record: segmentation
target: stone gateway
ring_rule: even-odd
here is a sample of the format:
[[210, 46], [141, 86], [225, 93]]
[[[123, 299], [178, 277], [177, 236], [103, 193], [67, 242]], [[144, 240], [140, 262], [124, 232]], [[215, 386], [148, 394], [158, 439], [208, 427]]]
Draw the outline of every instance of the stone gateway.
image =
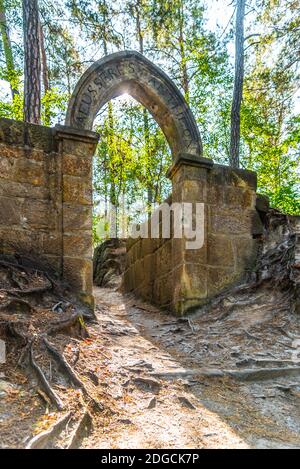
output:
[[204, 208], [204, 242], [200, 249], [186, 250], [186, 240], [177, 238], [131, 239], [127, 240], [126, 267], [122, 288], [177, 314], [181, 315], [203, 303], [229, 286], [242, 280], [251, 270], [256, 258], [258, 237], [262, 234], [262, 224], [256, 208], [256, 173], [214, 164], [212, 160], [203, 157], [201, 139], [193, 114], [177, 87], [163, 71], [136, 51], [124, 51], [107, 56], [93, 64], [81, 77], [70, 99], [65, 126], [58, 125], [54, 129], [0, 118], [0, 253], [34, 253], [71, 284], [88, 305], [93, 306], [92, 231], [92, 160], [99, 137], [92, 129], [94, 120], [103, 105], [123, 93], [129, 94], [148, 109], [163, 131], [172, 151], [173, 163], [167, 175], [172, 180], [172, 193], [168, 200], [168, 204], [200, 203]]

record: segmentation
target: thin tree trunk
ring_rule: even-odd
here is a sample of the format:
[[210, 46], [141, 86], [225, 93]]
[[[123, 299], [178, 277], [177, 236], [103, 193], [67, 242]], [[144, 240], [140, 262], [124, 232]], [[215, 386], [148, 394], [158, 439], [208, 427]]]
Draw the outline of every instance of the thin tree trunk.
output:
[[48, 71], [47, 58], [45, 49], [44, 34], [42, 25], [40, 19], [39, 21], [39, 33], [41, 60], [41, 66], [43, 85], [44, 89], [44, 93], [48, 93], [46, 92], [50, 90], [49, 82], [49, 75]]
[[[109, 135], [108, 139], [109, 151], [109, 161], [110, 183], [110, 193], [109, 195], [111, 211], [111, 229], [110, 229], [112, 237], [118, 237], [118, 203], [116, 191], [116, 174], [115, 161], [116, 151], [114, 137], [114, 121], [113, 106], [111, 100], [108, 103], [108, 129]], [[103, 33], [103, 42], [104, 56], [108, 55], [106, 23], [108, 19], [106, 12], [106, 3], [104, 0], [103, 4], [104, 8], [103, 19], [104, 28]]]
[[[41, 73], [43, 88], [44, 96], [50, 90], [49, 79], [49, 75], [47, 62], [47, 58], [45, 48], [44, 35], [43, 28], [39, 17], [39, 33], [40, 47], [41, 69]], [[45, 100], [43, 108], [44, 114], [43, 124], [47, 126], [51, 126], [51, 105], [49, 101]]]
[[[148, 114], [146, 108], [143, 108], [144, 137], [146, 149], [147, 162], [147, 166], [146, 170], [148, 174], [147, 173], [147, 177], [151, 177], [150, 171], [151, 165], [150, 161], [149, 138], [149, 121]], [[136, 29], [139, 45], [139, 50], [142, 55], [144, 52], [144, 42], [142, 29], [141, 24], [140, 11], [141, 5], [140, 0], [138, 0], [136, 4]], [[150, 211], [151, 209], [151, 205], [153, 201], [153, 192], [152, 187], [148, 182], [147, 187], [147, 200], [149, 213], [148, 214], [149, 218], [151, 215]]]
[[6, 17], [5, 5], [3, 0], [0, 0], [0, 29], [4, 52], [7, 71], [8, 79], [11, 88], [12, 98], [17, 94], [19, 94], [16, 78], [16, 72], [14, 62], [13, 55], [9, 33]]
[[237, 0], [236, 10], [236, 20], [235, 43], [235, 75], [233, 96], [231, 112], [231, 129], [230, 152], [230, 165], [235, 168], [239, 168], [240, 158], [240, 112], [243, 92], [244, 70], [244, 28], [245, 6], [245, 0]]
[[23, 14], [24, 36], [24, 120], [33, 123], [40, 124], [41, 112], [41, 70], [40, 47], [39, 20], [38, 0], [23, 0]]
[[181, 81], [184, 92], [185, 99], [189, 103], [190, 98], [189, 87], [189, 81], [187, 68], [186, 61], [186, 55], [184, 39], [184, 13], [183, 0], [180, 5], [179, 18], [180, 18], [179, 25], [179, 44], [181, 60], [180, 65]]

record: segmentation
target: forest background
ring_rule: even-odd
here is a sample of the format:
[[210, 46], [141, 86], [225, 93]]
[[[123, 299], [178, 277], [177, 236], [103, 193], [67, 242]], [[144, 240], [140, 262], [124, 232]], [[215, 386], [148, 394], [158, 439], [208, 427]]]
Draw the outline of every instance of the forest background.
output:
[[[272, 206], [291, 214], [300, 214], [300, 151], [300, 94], [299, 90], [300, 36], [300, 0], [294, 0], [224, 0], [62, 0], [58, 2], [53, 0], [0, 0], [0, 117], [31, 120], [26, 114], [26, 81], [30, 83], [30, 70], [24, 66], [26, 51], [37, 45], [40, 67], [35, 67], [31, 72], [38, 73], [40, 81], [40, 95], [35, 122], [48, 126], [64, 122], [68, 101], [77, 81], [88, 66], [105, 55], [124, 49], [133, 49], [139, 51], [169, 74], [182, 92], [194, 113], [202, 138], [205, 156], [217, 162], [254, 170], [258, 175], [258, 192], [269, 196]], [[125, 210], [141, 200], [148, 206], [162, 202], [170, 192], [170, 182], [165, 175], [171, 161], [170, 149], [161, 130], [147, 110], [126, 94], [109, 102], [101, 111], [93, 129], [101, 134], [94, 161], [94, 228], [109, 210], [110, 203]], [[27, 37], [28, 24], [34, 17], [38, 18], [36, 25], [36, 37]], [[35, 9], [32, 15], [24, 19], [24, 3]], [[94, 229], [95, 242], [99, 241], [97, 233]]]

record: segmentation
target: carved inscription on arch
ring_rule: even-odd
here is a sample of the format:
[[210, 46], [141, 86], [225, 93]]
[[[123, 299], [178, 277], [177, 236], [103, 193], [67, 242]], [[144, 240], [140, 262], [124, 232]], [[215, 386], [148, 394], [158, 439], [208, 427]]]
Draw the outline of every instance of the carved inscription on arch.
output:
[[168, 141], [175, 159], [179, 153], [187, 153], [196, 157], [202, 155], [201, 139], [192, 113], [179, 90], [166, 74], [140, 54], [132, 50], [110, 55], [92, 65], [85, 73], [79, 81], [70, 101], [67, 115], [66, 124], [73, 127], [83, 129], [91, 129], [95, 118], [100, 109], [107, 101], [124, 93], [128, 93], [147, 108], [161, 127]]

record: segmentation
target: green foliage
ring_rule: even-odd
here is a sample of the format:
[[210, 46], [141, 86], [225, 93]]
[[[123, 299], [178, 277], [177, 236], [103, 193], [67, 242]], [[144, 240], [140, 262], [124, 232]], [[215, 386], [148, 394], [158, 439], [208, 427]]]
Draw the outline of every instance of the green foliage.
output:
[[42, 98], [41, 102], [42, 106], [42, 124], [46, 126], [50, 126], [56, 120], [57, 116], [65, 112], [67, 107], [68, 99], [68, 93], [63, 93], [57, 88], [53, 88], [46, 91]]
[[[299, 157], [300, 153], [299, 124], [299, 115], [293, 113], [294, 105], [294, 97], [299, 87], [298, 75], [293, 69], [291, 62], [287, 63], [288, 57], [293, 53], [290, 49], [290, 37], [287, 31], [294, 28], [295, 19], [293, 7], [296, 2], [288, 2], [291, 7], [290, 12], [283, 11], [281, 3], [276, 0], [268, 1], [264, 0], [260, 5], [262, 9], [257, 21], [264, 32], [261, 36], [246, 77], [242, 112], [243, 166], [257, 170], [259, 191], [269, 196], [272, 206], [295, 215], [300, 213]], [[275, 53], [276, 61], [270, 66], [270, 56]]]
[[[230, 113], [234, 73], [230, 45], [233, 41], [232, 18], [227, 27], [213, 31], [208, 28], [206, 20], [211, 3], [206, 0], [65, 0], [58, 3], [51, 0], [40, 0], [39, 4], [47, 61], [48, 88], [44, 84], [42, 102], [42, 124], [49, 126], [63, 121], [69, 97], [79, 77], [90, 64], [104, 55], [122, 49], [143, 50], [144, 54], [164, 69], [180, 88], [190, 105], [198, 123], [204, 146], [205, 156], [213, 158], [217, 162], [228, 163], [230, 134]], [[249, 0], [249, 14], [245, 18], [247, 39], [245, 57], [245, 81], [241, 114], [241, 162], [243, 167], [255, 170], [258, 174], [258, 190], [269, 196], [273, 206], [290, 213], [300, 213], [299, 190], [300, 118], [295, 109], [295, 98], [299, 92], [300, 0]], [[94, 240], [99, 242], [96, 226], [101, 225], [105, 236], [106, 230], [96, 203], [100, 201], [107, 212], [111, 202], [116, 206], [120, 213], [139, 199], [146, 204], [162, 202], [170, 193], [170, 183], [164, 176], [171, 162], [170, 149], [162, 132], [149, 114], [137, 103], [129, 99], [118, 99], [102, 109], [95, 129], [102, 135], [94, 161], [94, 186], [95, 208], [93, 227]], [[0, 80], [5, 81], [13, 92], [0, 94], [0, 116], [23, 120], [23, 51], [22, 4], [20, 0], [0, 0], [4, 4], [11, 44], [0, 36]]]

